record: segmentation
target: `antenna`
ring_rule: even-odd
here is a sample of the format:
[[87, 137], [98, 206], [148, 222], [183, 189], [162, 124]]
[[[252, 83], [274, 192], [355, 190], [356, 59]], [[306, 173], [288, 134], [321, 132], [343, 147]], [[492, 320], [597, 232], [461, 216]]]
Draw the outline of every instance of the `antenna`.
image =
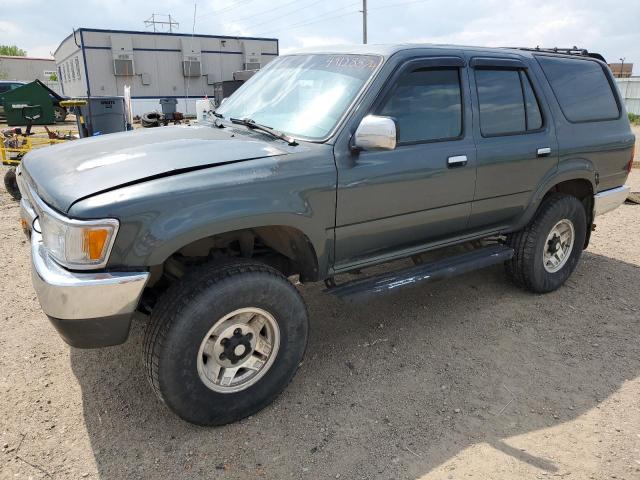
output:
[[177, 30], [179, 26], [178, 22], [174, 20], [170, 14], [159, 14], [153, 13], [151, 17], [144, 21], [146, 27], [152, 27], [154, 32], [158, 32], [167, 31], [167, 28], [169, 33], [173, 33], [174, 28]]

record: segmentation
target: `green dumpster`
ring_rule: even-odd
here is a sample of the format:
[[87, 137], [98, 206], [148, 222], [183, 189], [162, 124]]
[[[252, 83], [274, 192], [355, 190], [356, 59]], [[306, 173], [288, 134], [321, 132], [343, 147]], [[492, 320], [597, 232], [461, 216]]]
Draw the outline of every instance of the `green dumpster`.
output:
[[56, 109], [60, 109], [59, 103], [62, 97], [38, 80], [32, 82], [5, 93], [1, 97], [4, 107], [6, 119], [9, 126], [24, 126], [28, 125], [30, 120], [25, 117], [35, 117], [34, 112], [39, 112], [39, 116], [31, 121], [33, 125], [50, 125], [55, 123], [56, 117]]

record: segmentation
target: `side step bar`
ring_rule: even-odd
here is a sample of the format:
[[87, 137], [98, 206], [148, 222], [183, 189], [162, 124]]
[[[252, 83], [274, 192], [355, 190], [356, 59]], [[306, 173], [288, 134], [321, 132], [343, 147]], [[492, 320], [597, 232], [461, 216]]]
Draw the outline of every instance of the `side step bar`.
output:
[[513, 257], [515, 251], [511, 248], [503, 245], [493, 245], [428, 263], [421, 264], [393, 272], [372, 276], [347, 282], [328, 288], [328, 292], [339, 297], [345, 297], [363, 294], [378, 294], [393, 291], [403, 287], [423, 282], [445, 279], [507, 261]]

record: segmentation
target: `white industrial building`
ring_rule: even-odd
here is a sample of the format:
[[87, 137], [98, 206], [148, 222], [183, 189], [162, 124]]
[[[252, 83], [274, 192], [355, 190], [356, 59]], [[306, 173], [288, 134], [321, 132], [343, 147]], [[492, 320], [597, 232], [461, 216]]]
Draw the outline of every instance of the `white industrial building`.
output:
[[195, 114], [195, 100], [206, 96], [213, 99], [215, 82], [234, 80], [234, 72], [259, 69], [279, 54], [278, 39], [266, 38], [131, 31], [80, 28], [63, 40], [54, 55], [58, 76], [64, 95], [75, 97], [119, 96], [124, 95], [124, 86], [131, 86], [133, 115], [160, 109], [159, 98], [174, 98], [178, 100], [177, 110], [187, 114]]
[[15, 80], [29, 83], [37, 79], [44, 83], [55, 91], [60, 93], [60, 86], [55, 78], [56, 74], [56, 67], [54, 59], [16, 56], [6, 56], [0, 55], [0, 80]]
[[628, 112], [633, 114], [640, 115], [640, 76], [633, 76], [625, 78], [616, 78], [619, 90], [624, 100]]

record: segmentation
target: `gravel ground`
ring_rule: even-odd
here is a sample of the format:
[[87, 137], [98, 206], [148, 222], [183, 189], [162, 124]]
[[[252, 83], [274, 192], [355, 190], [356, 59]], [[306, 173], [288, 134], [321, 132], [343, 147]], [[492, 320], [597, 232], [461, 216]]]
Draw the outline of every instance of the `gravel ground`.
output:
[[[29, 279], [29, 248], [18, 226], [18, 207], [3, 190], [0, 194], [0, 247], [4, 266], [0, 280], [0, 478], [170, 478], [369, 479], [554, 478], [573, 479], [640, 479], [640, 206], [626, 205], [598, 220], [598, 226], [576, 272], [559, 291], [541, 296], [523, 292], [507, 282], [500, 267], [491, 268], [451, 280], [411, 289], [363, 303], [343, 303], [323, 293], [321, 284], [301, 287], [310, 310], [311, 336], [305, 361], [289, 388], [269, 407], [254, 416], [224, 428], [199, 428], [178, 420], [155, 398], [143, 375], [140, 356], [144, 318], [136, 319], [127, 344], [100, 350], [76, 350], [64, 344], [40, 310]], [[640, 191], [640, 171], [635, 170], [630, 179], [634, 191]]]

